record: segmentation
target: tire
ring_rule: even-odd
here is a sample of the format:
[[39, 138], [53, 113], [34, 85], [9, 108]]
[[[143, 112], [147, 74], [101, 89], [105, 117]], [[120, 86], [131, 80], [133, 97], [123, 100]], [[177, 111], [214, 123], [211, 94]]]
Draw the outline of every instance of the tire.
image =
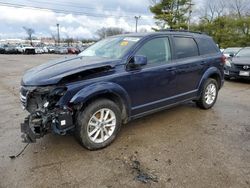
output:
[[116, 137], [121, 127], [122, 122], [121, 119], [121, 111], [117, 105], [117, 104], [112, 101], [105, 99], [99, 99], [89, 104], [83, 111], [78, 113], [77, 118], [76, 126], [76, 130], [75, 134], [77, 139], [82, 146], [90, 150], [96, 150], [101, 149], [106, 147], [112, 143]]
[[[202, 109], [209, 109], [213, 107], [216, 102], [218, 94], [218, 84], [216, 80], [211, 78], [209, 78], [205, 83], [202, 89], [202, 93], [200, 98], [198, 99], [196, 103], [198, 107], [200, 107]], [[216, 89], [215, 90], [215, 91], [212, 90]]]

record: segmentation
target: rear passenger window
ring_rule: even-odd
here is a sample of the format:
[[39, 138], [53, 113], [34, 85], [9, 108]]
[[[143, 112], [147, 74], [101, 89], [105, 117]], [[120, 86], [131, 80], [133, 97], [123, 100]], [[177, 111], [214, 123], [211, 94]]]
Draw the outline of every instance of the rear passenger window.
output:
[[196, 39], [197, 42], [199, 47], [200, 53], [200, 55], [203, 55], [217, 53], [218, 51], [218, 50], [215, 46], [213, 41], [208, 39], [205, 39], [200, 38]]
[[162, 37], [164, 38], [156, 38], [149, 41], [144, 44], [136, 53], [136, 55], [141, 55], [146, 56], [149, 64], [153, 64], [164, 63], [168, 62], [171, 58], [171, 56], [169, 40], [167, 37]]
[[174, 37], [175, 48], [177, 57], [178, 59], [191, 57], [200, 55], [199, 54], [197, 45], [193, 38], [183, 37]]

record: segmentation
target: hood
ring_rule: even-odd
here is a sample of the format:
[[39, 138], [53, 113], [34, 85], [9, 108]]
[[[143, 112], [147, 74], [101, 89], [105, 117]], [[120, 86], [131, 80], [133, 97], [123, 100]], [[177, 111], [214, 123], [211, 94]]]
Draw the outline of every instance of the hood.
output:
[[65, 77], [92, 69], [110, 66], [110, 67], [114, 67], [117, 63], [120, 60], [100, 57], [86, 57], [76, 56], [78, 57], [71, 58], [65, 57], [65, 58], [49, 62], [33, 68], [27, 71], [23, 77], [22, 81], [22, 85], [31, 86], [43, 86], [56, 84], [58, 83]]
[[250, 65], [250, 57], [234, 57], [232, 60], [233, 64], [244, 65]]

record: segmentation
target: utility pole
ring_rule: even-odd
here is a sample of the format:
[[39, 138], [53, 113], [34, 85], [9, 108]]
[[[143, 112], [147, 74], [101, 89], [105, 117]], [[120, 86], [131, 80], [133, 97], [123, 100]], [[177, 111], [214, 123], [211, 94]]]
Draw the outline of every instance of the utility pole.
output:
[[196, 4], [194, 4], [193, 5], [192, 0], [190, 0], [188, 4], [187, 3], [189, 11], [188, 14], [189, 12], [188, 19], [188, 32], [190, 29], [191, 15], [192, 13], [192, 6]]
[[136, 29], [135, 30], [137, 34], [137, 32], [138, 20], [142, 17], [140, 16], [136, 16], [134, 17], [136, 21]]
[[60, 35], [59, 31], [60, 33], [59, 28], [59, 24], [58, 23], [56, 24], [57, 28], [57, 35], [58, 43], [58, 47], [60, 44]]

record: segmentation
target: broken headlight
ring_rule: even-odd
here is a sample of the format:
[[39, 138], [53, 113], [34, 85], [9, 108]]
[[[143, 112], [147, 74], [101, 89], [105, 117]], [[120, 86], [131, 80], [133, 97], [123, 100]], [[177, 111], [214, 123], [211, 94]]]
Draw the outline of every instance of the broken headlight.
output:
[[47, 100], [44, 104], [44, 106], [45, 108], [50, 107], [54, 107], [56, 104], [65, 93], [66, 93], [67, 89], [66, 87], [57, 87], [55, 88], [54, 88], [50, 91], [48, 95]]
[[57, 96], [61, 97], [66, 93], [67, 89], [66, 87], [59, 87], [54, 89], [50, 92], [50, 96]]

